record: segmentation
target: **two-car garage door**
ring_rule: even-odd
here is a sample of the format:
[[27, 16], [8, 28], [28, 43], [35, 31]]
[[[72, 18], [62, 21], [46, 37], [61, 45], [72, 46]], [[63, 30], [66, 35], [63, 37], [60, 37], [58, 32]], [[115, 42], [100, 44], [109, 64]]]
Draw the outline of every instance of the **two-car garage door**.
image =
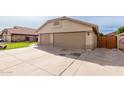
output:
[[54, 34], [54, 46], [57, 46], [65, 48], [71, 48], [74, 49], [72, 48], [79, 49], [84, 49], [85, 47], [85, 35], [82, 31], [81, 33], [66, 33]]
[[79, 49], [84, 49], [85, 47], [85, 33], [83, 32], [77, 32], [75, 33], [55, 33], [53, 34], [53, 38], [50, 38], [50, 34], [43, 34], [41, 35], [42, 39], [41, 42], [43, 45], [47, 45], [45, 44], [50, 45], [50, 41], [52, 41], [49, 39], [53, 39], [53, 46], [61, 47], [64, 48]]

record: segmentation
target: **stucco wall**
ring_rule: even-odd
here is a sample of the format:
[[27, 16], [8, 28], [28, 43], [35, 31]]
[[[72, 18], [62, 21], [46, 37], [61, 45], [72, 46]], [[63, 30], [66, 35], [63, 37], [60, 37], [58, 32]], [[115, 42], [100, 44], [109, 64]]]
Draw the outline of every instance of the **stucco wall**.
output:
[[28, 37], [29, 37], [29, 41], [36, 41], [37, 37], [38, 36], [34, 36], [22, 35], [12, 35], [12, 41], [18, 41], [16, 42], [21, 41], [25, 41], [25, 38]]
[[3, 37], [2, 37], [5, 42], [6, 40], [6, 36], [4, 34]]
[[63, 20], [59, 21], [60, 25], [55, 26], [54, 25], [53, 26], [54, 22], [49, 23], [42, 28], [38, 33], [52, 33], [52, 32], [56, 33], [65, 32], [69, 32], [82, 31], [92, 31], [92, 27], [91, 27], [77, 23], [67, 20]]
[[2, 37], [3, 40], [9, 42], [11, 42], [11, 34], [7, 31], [5, 32], [3, 32]]
[[3, 37], [2, 37], [4, 41], [11, 42], [11, 35], [3, 35]]
[[86, 33], [86, 49], [95, 49], [93, 48], [97, 47], [97, 37], [95, 33], [93, 32], [88, 32], [90, 33], [86, 32], [85, 35]]
[[25, 41], [25, 35], [13, 35], [12, 37], [12, 41]]
[[93, 43], [92, 44], [93, 48], [96, 48], [97, 46], [97, 36], [93, 31], [92, 36]]
[[39, 34], [38, 37], [38, 44], [41, 44], [41, 34]]
[[117, 45], [118, 49], [124, 49], [124, 35], [122, 36], [117, 36]]
[[7, 41], [10, 42], [11, 42], [11, 35], [7, 35]]

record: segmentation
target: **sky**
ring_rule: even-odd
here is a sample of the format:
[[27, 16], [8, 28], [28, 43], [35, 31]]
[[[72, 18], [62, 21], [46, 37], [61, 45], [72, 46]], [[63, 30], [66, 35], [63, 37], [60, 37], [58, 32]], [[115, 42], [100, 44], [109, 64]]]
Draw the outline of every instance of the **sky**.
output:
[[[0, 16], [0, 31], [6, 28], [12, 28], [14, 26], [21, 26], [33, 28], [37, 28], [36, 29], [41, 26], [45, 22], [50, 19], [59, 17], [61, 16]], [[70, 16], [68, 17], [74, 18], [79, 20], [84, 21], [98, 25], [99, 27], [100, 32], [103, 32], [105, 34], [116, 31], [118, 27], [123, 26], [124, 26], [124, 16]]]

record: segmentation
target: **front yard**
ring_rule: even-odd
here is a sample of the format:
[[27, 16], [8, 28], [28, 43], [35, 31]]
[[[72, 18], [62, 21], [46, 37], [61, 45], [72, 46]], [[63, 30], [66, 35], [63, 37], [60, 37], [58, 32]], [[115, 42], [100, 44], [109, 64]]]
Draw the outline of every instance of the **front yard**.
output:
[[5, 49], [13, 49], [20, 48], [27, 47], [33, 44], [36, 44], [36, 42], [15, 42], [11, 43], [5, 43], [6, 46], [7, 44], [7, 48]]

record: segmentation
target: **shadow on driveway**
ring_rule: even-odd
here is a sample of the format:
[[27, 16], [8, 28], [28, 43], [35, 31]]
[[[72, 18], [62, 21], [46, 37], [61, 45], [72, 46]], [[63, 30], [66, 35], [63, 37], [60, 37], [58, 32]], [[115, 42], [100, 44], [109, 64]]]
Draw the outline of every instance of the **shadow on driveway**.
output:
[[119, 50], [115, 49], [111, 49], [99, 48], [94, 49], [96, 50], [90, 51], [83, 50], [77, 49], [63, 49], [56, 47], [53, 48], [51, 47], [38, 45], [38, 46], [34, 48], [50, 53], [56, 55], [58, 55], [70, 58], [79, 60], [83, 62], [85, 62], [83, 61], [93, 63], [103, 66], [119, 66], [123, 67], [124, 65], [124, 53], [123, 53]]

